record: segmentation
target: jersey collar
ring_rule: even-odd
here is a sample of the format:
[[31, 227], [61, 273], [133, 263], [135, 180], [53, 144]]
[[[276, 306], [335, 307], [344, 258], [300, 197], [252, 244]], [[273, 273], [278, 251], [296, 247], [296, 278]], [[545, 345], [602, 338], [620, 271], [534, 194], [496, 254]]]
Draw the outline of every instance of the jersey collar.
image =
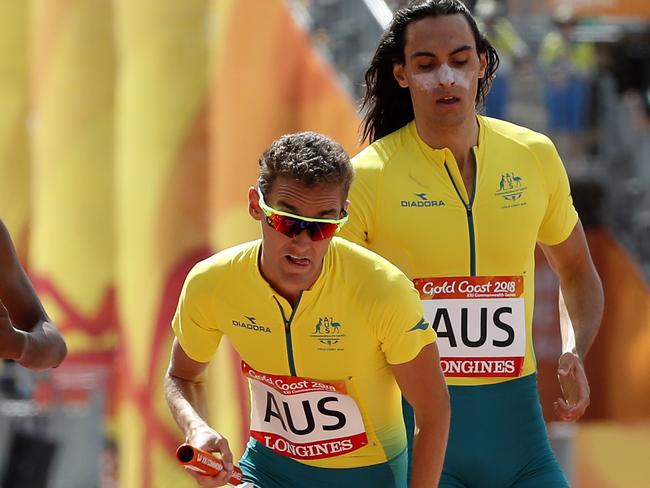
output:
[[[442, 167], [446, 161], [455, 161], [454, 156], [448, 148], [434, 149], [421, 139], [417, 130], [415, 119], [406, 125], [408, 133], [413, 140], [415, 140], [419, 148], [428, 160]], [[487, 129], [487, 121], [482, 115], [475, 116], [479, 125], [478, 144], [474, 149], [478, 159], [482, 159], [482, 155], [485, 148], [485, 141]]]

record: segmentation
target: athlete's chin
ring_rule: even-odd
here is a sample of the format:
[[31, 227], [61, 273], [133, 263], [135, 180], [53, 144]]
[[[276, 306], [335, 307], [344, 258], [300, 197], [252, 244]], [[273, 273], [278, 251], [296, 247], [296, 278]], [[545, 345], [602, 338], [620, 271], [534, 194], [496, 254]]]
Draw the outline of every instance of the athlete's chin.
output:
[[459, 109], [450, 110], [448, 109], [435, 111], [433, 115], [433, 119], [437, 125], [442, 126], [450, 127], [461, 126], [467, 118], [465, 111]]
[[452, 104], [435, 103], [430, 108], [430, 115], [438, 124], [457, 125], [462, 123], [469, 117], [475, 117], [475, 107], [467, 104], [465, 100], [460, 100]]

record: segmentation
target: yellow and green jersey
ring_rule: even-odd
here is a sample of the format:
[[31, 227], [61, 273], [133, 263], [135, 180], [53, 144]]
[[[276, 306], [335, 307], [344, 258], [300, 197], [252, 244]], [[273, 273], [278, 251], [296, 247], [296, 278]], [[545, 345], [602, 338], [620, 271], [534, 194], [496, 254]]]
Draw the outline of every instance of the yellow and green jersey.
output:
[[261, 241], [256, 241], [225, 250], [197, 264], [187, 277], [173, 322], [173, 329], [183, 350], [195, 361], [208, 362], [213, 357], [222, 336], [226, 335], [243, 360], [242, 369], [250, 381], [252, 400], [251, 433], [256, 440], [277, 453], [316, 467], [351, 468], [379, 464], [392, 459], [406, 448], [406, 438], [402, 418], [400, 392], [389, 365], [407, 362], [415, 358], [424, 346], [435, 341], [435, 332], [423, 319], [421, 303], [411, 281], [387, 260], [357, 245], [334, 237], [325, 256], [321, 274], [311, 289], [303, 291], [294, 308], [261, 277], [258, 265]]
[[559, 244], [569, 236], [578, 218], [572, 203], [567, 175], [552, 142], [543, 135], [503, 121], [479, 116], [479, 142], [474, 151], [477, 167], [472, 195], [468, 195], [455, 159], [448, 149], [433, 149], [422, 141], [413, 122], [375, 142], [353, 159], [356, 175], [350, 194], [350, 219], [341, 235], [378, 253], [402, 269], [416, 284], [425, 309], [425, 317], [438, 333], [437, 343], [448, 385], [467, 385], [496, 383], [533, 373], [536, 369], [532, 340], [532, 325], [534, 294], [534, 254], [537, 241], [548, 245]]

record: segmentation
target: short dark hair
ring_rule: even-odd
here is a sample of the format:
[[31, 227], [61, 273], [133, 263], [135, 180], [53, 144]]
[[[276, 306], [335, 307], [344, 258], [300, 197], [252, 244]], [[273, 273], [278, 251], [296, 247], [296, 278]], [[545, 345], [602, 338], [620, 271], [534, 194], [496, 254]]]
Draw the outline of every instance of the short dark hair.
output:
[[263, 195], [268, 195], [275, 180], [281, 176], [288, 177], [306, 186], [311, 187], [322, 184], [342, 185], [343, 197], [346, 198], [354, 175], [349, 156], [340, 144], [321, 134], [314, 132], [302, 132], [285, 135], [274, 141], [270, 147], [263, 152], [259, 160], [259, 172], [258, 185]]
[[366, 92], [362, 102], [362, 110], [365, 114], [362, 123], [362, 140], [374, 141], [400, 128], [415, 118], [412, 103], [408, 89], [400, 87], [393, 75], [393, 63], [405, 63], [404, 53], [406, 30], [410, 23], [424, 18], [460, 14], [465, 17], [474, 36], [478, 53], [486, 55], [487, 65], [484, 78], [479, 79], [475, 103], [479, 105], [483, 104], [500, 61], [496, 50], [480, 32], [476, 23], [470, 12], [460, 0], [419, 0], [397, 10], [390, 25], [383, 34], [370, 66], [365, 75]]

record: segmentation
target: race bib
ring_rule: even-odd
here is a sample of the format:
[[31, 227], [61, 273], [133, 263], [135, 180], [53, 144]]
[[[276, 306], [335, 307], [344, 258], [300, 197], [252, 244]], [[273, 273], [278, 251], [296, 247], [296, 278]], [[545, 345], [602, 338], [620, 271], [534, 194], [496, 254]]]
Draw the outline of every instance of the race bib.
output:
[[526, 328], [523, 289], [524, 281], [522, 276], [508, 276], [488, 277], [469, 277], [418, 278], [413, 281], [422, 299], [425, 317], [432, 325], [438, 336], [437, 343], [440, 352], [442, 369], [446, 377], [520, 377], [526, 350]]
[[366, 431], [359, 408], [354, 400], [348, 395], [343, 381], [326, 382], [300, 377], [274, 375], [258, 372], [242, 361], [242, 371], [249, 380], [252, 394], [251, 436], [268, 448], [284, 456], [299, 459], [320, 459], [338, 456], [357, 450], [368, 443]]

